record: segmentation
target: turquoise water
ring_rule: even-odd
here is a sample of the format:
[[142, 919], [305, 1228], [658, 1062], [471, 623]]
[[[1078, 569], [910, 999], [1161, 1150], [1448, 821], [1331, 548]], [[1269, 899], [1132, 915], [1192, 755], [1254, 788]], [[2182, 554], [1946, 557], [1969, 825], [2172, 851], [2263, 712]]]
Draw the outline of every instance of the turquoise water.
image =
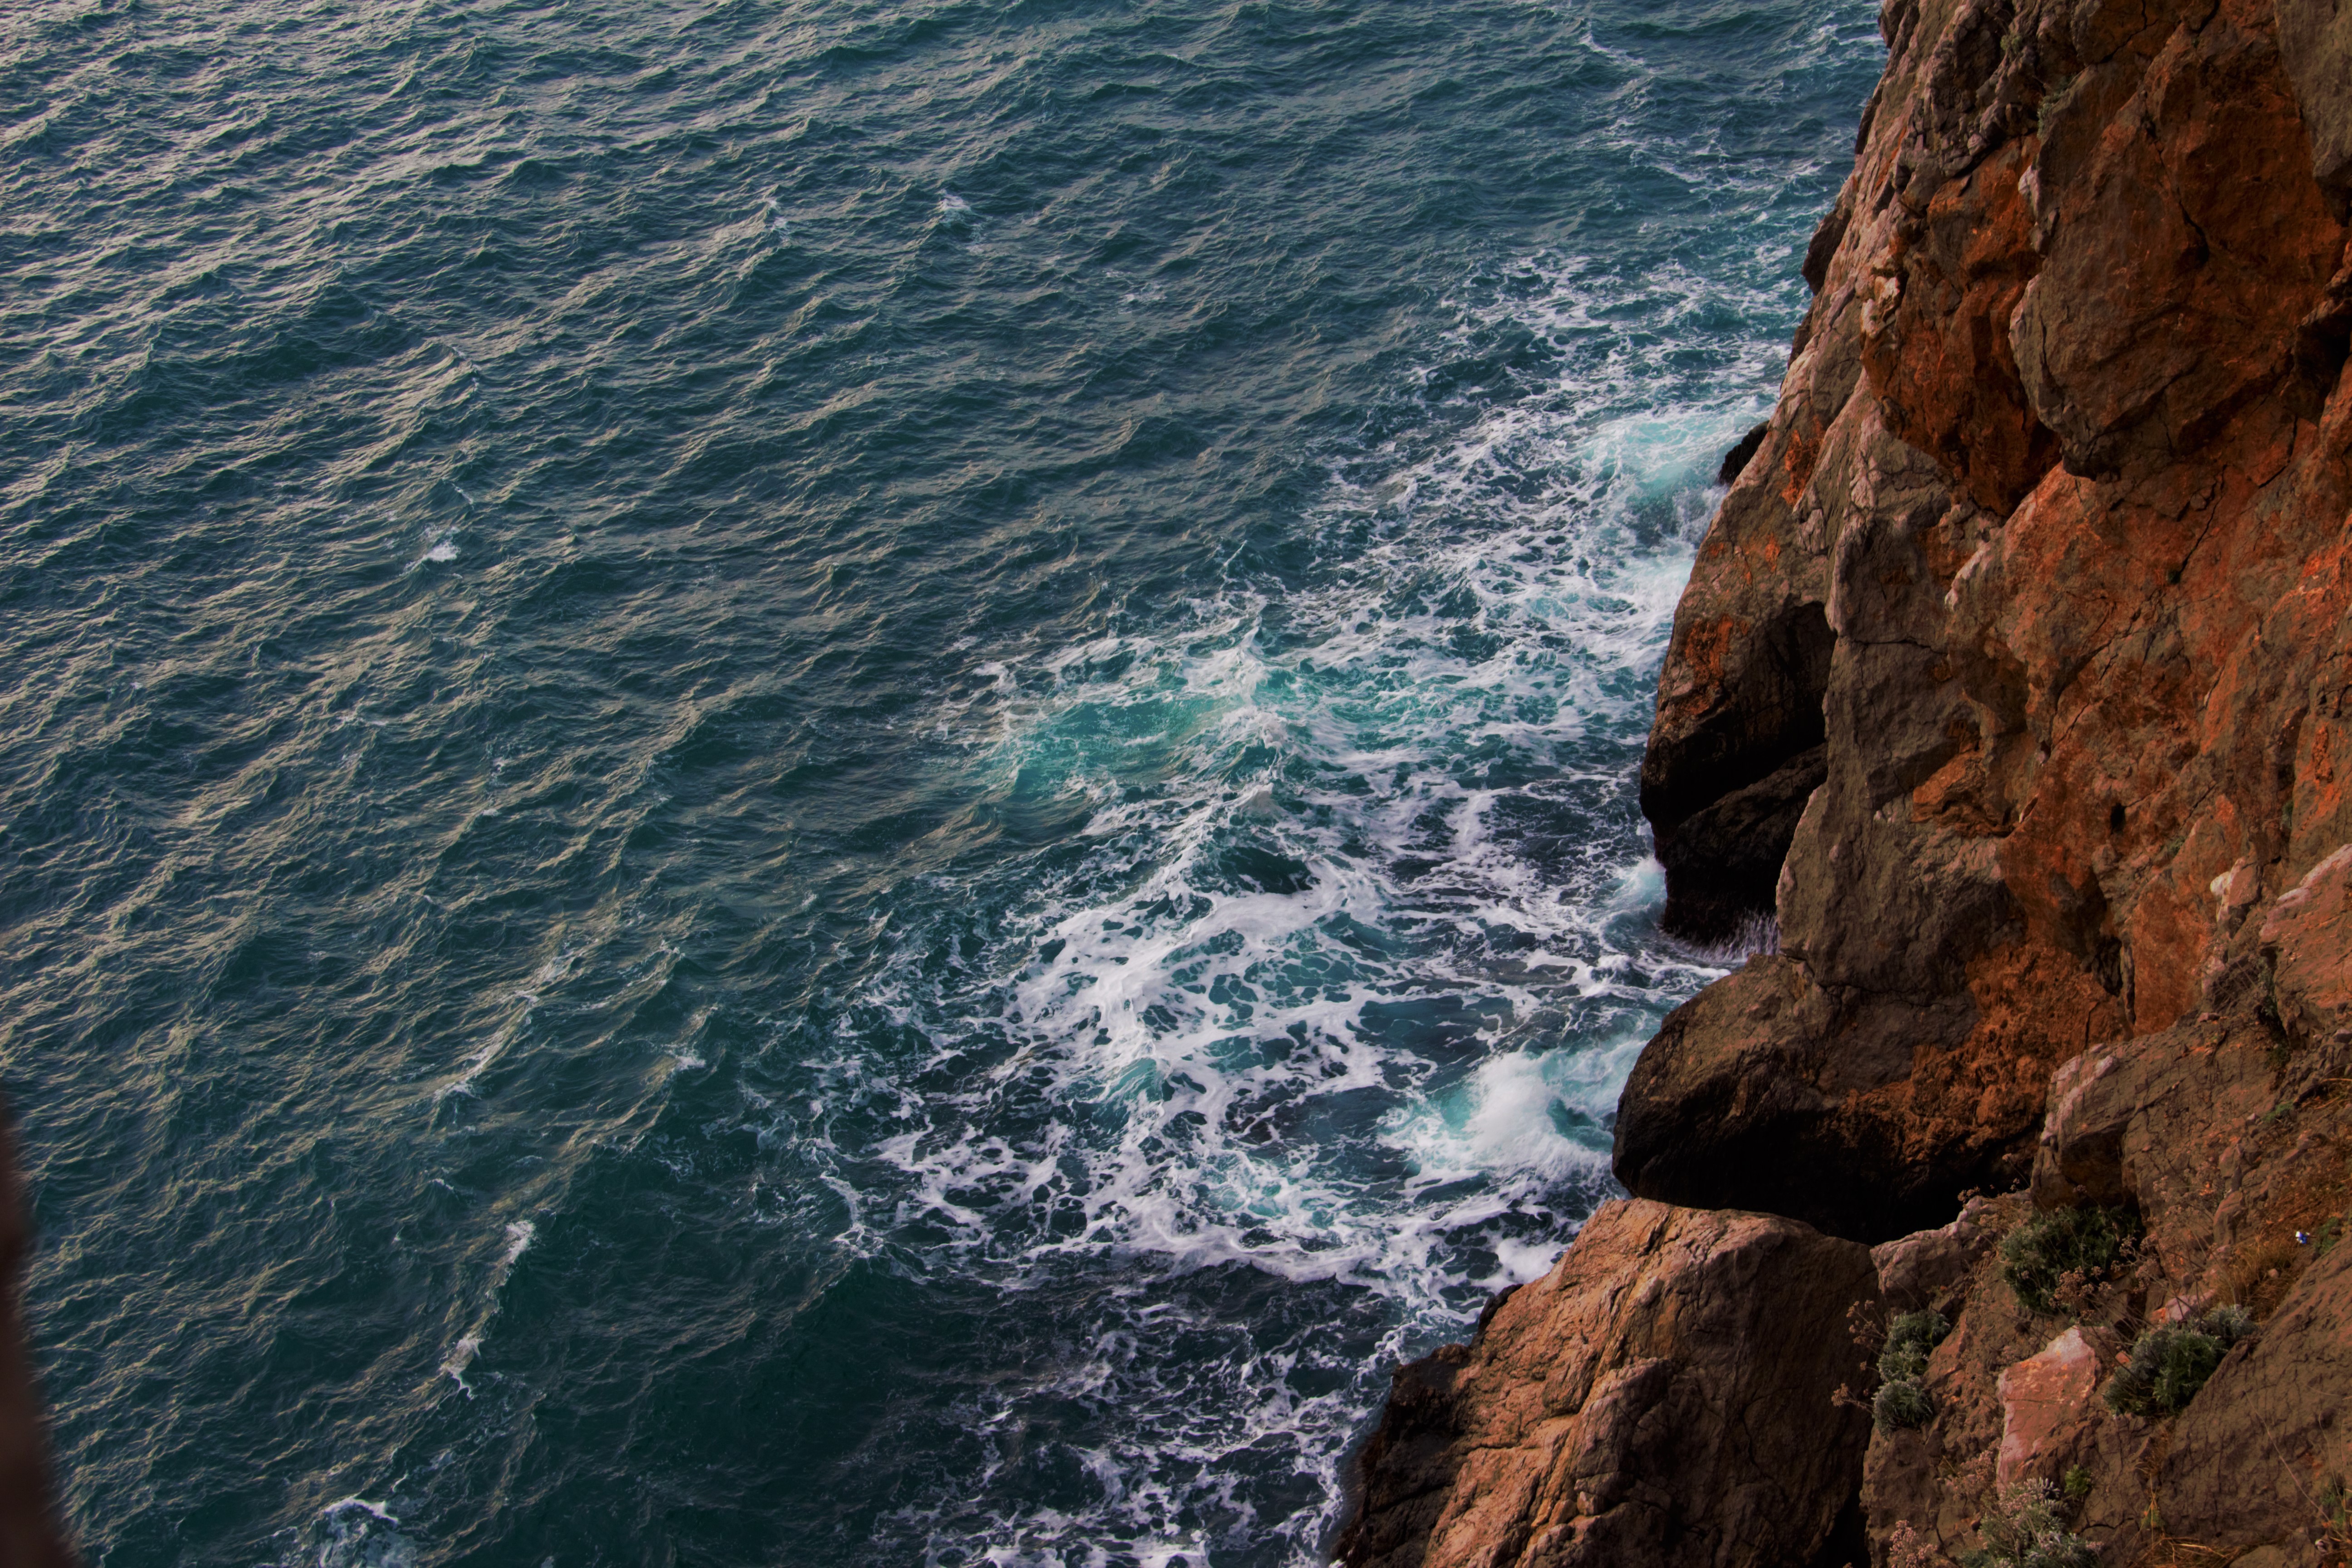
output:
[[1489, 1290], [1538, 1271], [1601, 1196], [1615, 1089], [1654, 1021], [1718, 962], [1663, 940], [1633, 784], [1659, 655], [1721, 451], [1768, 406], [1804, 295], [1796, 260], [1841, 177], [1881, 50], [1862, 5], [1723, 4], [320, 5], [31, 5], [0, 18], [0, 1050], [42, 1231], [28, 1290], [73, 1523], [100, 1563], [1265, 1564], [1315, 1562], [1391, 1362], [1460, 1334]]

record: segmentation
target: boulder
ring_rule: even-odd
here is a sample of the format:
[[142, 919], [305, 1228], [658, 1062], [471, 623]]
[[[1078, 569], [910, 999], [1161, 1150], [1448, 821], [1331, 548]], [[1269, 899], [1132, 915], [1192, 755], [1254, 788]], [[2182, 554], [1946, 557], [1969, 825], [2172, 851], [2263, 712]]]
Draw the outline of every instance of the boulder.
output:
[[1996, 1479], [2003, 1487], [2032, 1479], [2058, 1482], [2066, 1468], [2089, 1448], [2099, 1413], [2095, 1396], [2103, 1373], [2102, 1356], [2079, 1326], [2067, 1328], [2037, 1353], [2013, 1364], [2000, 1373], [1996, 1384], [2003, 1424], [1997, 1460]]
[[1784, 1218], [1633, 1201], [1603, 1205], [1547, 1277], [1517, 1289], [1494, 1309], [1472, 1342], [1400, 1370], [1389, 1412], [1360, 1457], [1362, 1510], [1335, 1545], [1336, 1561], [1351, 1568], [1795, 1568], [1814, 1561], [1858, 1489], [1868, 1416], [1835, 1400], [1840, 1385], [1862, 1383], [1865, 1360], [1849, 1334], [1848, 1308], [1879, 1299], [1869, 1252]]
[[1960, 1215], [1944, 1226], [1913, 1233], [1871, 1248], [1882, 1295], [1890, 1314], [1929, 1310], [1948, 1310], [1968, 1285], [1974, 1270], [2000, 1235], [1989, 1199], [1971, 1199]]

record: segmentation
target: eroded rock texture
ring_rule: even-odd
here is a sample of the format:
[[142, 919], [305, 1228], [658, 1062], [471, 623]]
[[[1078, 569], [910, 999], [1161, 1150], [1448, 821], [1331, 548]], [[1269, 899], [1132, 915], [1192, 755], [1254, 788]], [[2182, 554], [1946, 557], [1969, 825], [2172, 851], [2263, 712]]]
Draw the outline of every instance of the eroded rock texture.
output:
[[[1779, 848], [1753, 795], [1776, 775], [1788, 799], [1811, 776], [1772, 889], [1781, 947], [1677, 1013], [1643, 1059], [1620, 1112], [1619, 1173], [1635, 1192], [1674, 1202], [1762, 1205], [1867, 1241], [1941, 1222], [1965, 1190], [2014, 1187], [2029, 1165], [2052, 1068], [2093, 1044], [2163, 1031], [2260, 967], [2243, 924], [2352, 836], [2339, 771], [2352, 673], [2345, 532], [2352, 397], [2341, 384], [2352, 293], [2336, 202], [2352, 78], [2315, 63], [2341, 32], [2333, 14], [2164, 0], [1891, 0], [1883, 18], [1891, 57], [1778, 411], [1711, 529], [1676, 622], [1643, 781], [1676, 906], [1712, 907], [1758, 881], [1749, 864]], [[1729, 876], [1680, 864], [1710, 821], [1732, 817], [1750, 835]], [[2278, 43], [2288, 15], [2316, 41], [2290, 66]], [[1825, 626], [1826, 657], [1794, 628]], [[1818, 690], [1819, 729], [1797, 710]]]
[[[2352, 1102], [2337, 1092], [2352, 1056], [2341, 1043], [2294, 1049], [2256, 1007], [2208, 1015], [2132, 1042], [2111, 1042], [2061, 1067], [2029, 1194], [1974, 1204], [1963, 1224], [1979, 1241], [1965, 1266], [1907, 1302], [1944, 1310], [1956, 1327], [1932, 1354], [1924, 1383], [1937, 1411], [1928, 1426], [1873, 1436], [1864, 1500], [1880, 1558], [1897, 1526], [1952, 1558], [1970, 1548], [2000, 1486], [2025, 1480], [2074, 1488], [2069, 1523], [2116, 1565], [2250, 1560], [2263, 1568], [2340, 1561], [2347, 1540], [2338, 1508], [2352, 1465], [2352, 1426], [2338, 1424], [2352, 1385], [2352, 1247], [2340, 1246], [2352, 1184]], [[2033, 1215], [2092, 1201], [2136, 1214], [2146, 1230], [2137, 1252], [2066, 1310], [2040, 1313], [2020, 1300], [1998, 1268], [1997, 1241]], [[2103, 1394], [2127, 1348], [2142, 1331], [2221, 1304], [2240, 1304], [2258, 1321], [2253, 1339], [2231, 1352], [2182, 1410], [2144, 1416], [2111, 1408]], [[1925, 1238], [1906, 1238], [1875, 1250], [1886, 1283], [1890, 1261]]]
[[1694, 1568], [1751, 1568], [1811, 1563], [1829, 1541], [1853, 1488], [1868, 1427], [1858, 1410], [1834, 1403], [1836, 1389], [1859, 1378], [1860, 1359], [1845, 1328], [1848, 1307], [1878, 1300], [1869, 1252], [1781, 1218], [1726, 1211], [1700, 1212], [1639, 1201], [1604, 1205], [1549, 1275], [1509, 1294], [1490, 1314], [1473, 1342], [1399, 1370], [1387, 1419], [1362, 1457], [1363, 1510], [1336, 1548], [1348, 1568], [1582, 1568], [1669, 1563]]
[[[1630, 1500], [1723, 1497], [1731, 1430], [1785, 1528], [1748, 1530], [1738, 1561], [1806, 1568], [1866, 1547], [1815, 1534], [1857, 1485], [1869, 1560], [1927, 1568], [1999, 1543], [1987, 1524], [2039, 1486], [2063, 1540], [2032, 1561], [2285, 1568], [2352, 1560], [2352, 14], [2326, 0], [1886, 0], [1887, 64], [1847, 184], [1803, 262], [1816, 295], [1765, 433], [1737, 462], [1677, 615], [1641, 787], [1669, 880], [1668, 925], [1711, 942], [1769, 915], [1780, 942], [1669, 1017], [1633, 1073], [1617, 1121], [1617, 1173], [1637, 1195], [1682, 1207], [1615, 1210], [1545, 1284], [1511, 1298], [1473, 1347], [1409, 1369], [1369, 1458], [1369, 1509], [1342, 1552], [1349, 1563], [1570, 1562]], [[1661, 1235], [1769, 1225], [1736, 1204], [1872, 1246], [1884, 1310], [1936, 1312], [1949, 1329], [1858, 1467], [1814, 1395], [1747, 1398], [1738, 1358], [1620, 1348], [1654, 1332], [1675, 1271], [1620, 1235], [1636, 1212]], [[1829, 1367], [1869, 1352], [1841, 1321], [1855, 1288], [1790, 1284], [1734, 1338]], [[2123, 1258], [2019, 1294], [2000, 1248], [2087, 1205], [2135, 1237]], [[2160, 1404], [2105, 1395], [2151, 1331], [2223, 1321], [2252, 1329]], [[1629, 1531], [1591, 1561], [1641, 1565], [1725, 1561], [1727, 1531], [1685, 1548]], [[1606, 1468], [1584, 1461], [1586, 1429], [1673, 1436], [1619, 1442]], [[1622, 1388], [1637, 1407], [1677, 1412], [1653, 1428], [1593, 1393]]]

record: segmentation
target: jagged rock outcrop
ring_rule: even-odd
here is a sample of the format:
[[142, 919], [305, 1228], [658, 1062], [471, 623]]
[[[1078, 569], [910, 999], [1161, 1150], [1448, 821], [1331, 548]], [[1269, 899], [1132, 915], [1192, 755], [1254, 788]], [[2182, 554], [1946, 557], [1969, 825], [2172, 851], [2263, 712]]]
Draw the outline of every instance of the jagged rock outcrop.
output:
[[[1864, 114], [1854, 169], [1803, 263], [1816, 294], [1765, 434], [1737, 465], [1679, 608], [1642, 780], [1677, 931], [1717, 942], [1769, 913], [1780, 942], [1671, 1015], [1631, 1076], [1615, 1128], [1620, 1180], [1697, 1226], [1714, 1206], [1769, 1211], [1873, 1247], [1882, 1304], [1932, 1339], [1854, 1470], [1783, 1472], [1783, 1492], [1819, 1519], [1859, 1480], [1869, 1560], [1926, 1568], [2038, 1530], [2048, 1563], [2313, 1564], [2352, 1563], [2352, 15], [2315, 0], [1885, 0], [1886, 71]], [[1420, 1502], [1379, 1500], [1355, 1534], [1427, 1505], [1425, 1524], [1381, 1537], [1381, 1561], [1515, 1563], [1560, 1515], [1534, 1481], [1483, 1489], [1481, 1466], [1526, 1450], [1514, 1415], [1575, 1352], [1486, 1350], [1405, 1379], [1375, 1458], [1408, 1408], [1431, 1413]], [[1575, 1271], [1596, 1343], [1639, 1316], [1594, 1250]], [[1750, 1406], [1756, 1452], [1779, 1453], [1814, 1409]], [[2120, 1250], [2047, 1261], [2070, 1226]], [[1626, 1568], [1691, 1561], [1643, 1542], [1610, 1559]], [[1828, 1298], [1781, 1310], [1826, 1326]], [[1753, 1559], [1801, 1564], [1781, 1542]]]
[[1803, 684], [1785, 628], [1817, 612], [1832, 637], [1821, 686], [1823, 761], [1776, 881], [1780, 949], [1672, 1017], [1637, 1070], [1619, 1118], [1619, 1173], [1635, 1192], [1677, 1203], [1755, 1202], [1870, 1240], [1948, 1218], [1962, 1191], [2012, 1186], [2026, 1173], [2051, 1069], [2094, 1041], [2156, 1033], [2204, 1005], [2208, 967], [2239, 961], [2216, 928], [2275, 898], [2352, 834], [2339, 769], [2347, 689], [2347, 453], [2352, 403], [2340, 387], [2352, 293], [2322, 140], [2306, 130], [2268, 4], [1892, 0], [1883, 18], [1891, 56], [1780, 408], [1703, 546], [1670, 649], [1643, 784], [1676, 898], [1676, 844], [1712, 811], [1743, 812], [1750, 773], [1811, 740], [1789, 711]]
[[1816, 1560], [1845, 1510], [1868, 1430], [1865, 1417], [1833, 1400], [1839, 1386], [1859, 1380], [1861, 1362], [1846, 1329], [1847, 1309], [1878, 1300], [1869, 1252], [1780, 1217], [1634, 1202], [1603, 1205], [1549, 1275], [1500, 1299], [1471, 1342], [1400, 1369], [1386, 1418], [1361, 1458], [1362, 1508], [1335, 1550], [1347, 1568], [1612, 1568], [1651, 1562], [1696, 1568], [1795, 1568]]
[[[1981, 1240], [1963, 1274], [1951, 1275], [1916, 1303], [1946, 1312], [1955, 1329], [1931, 1355], [1923, 1383], [1937, 1414], [1926, 1426], [1875, 1433], [1867, 1458], [1864, 1508], [1881, 1551], [1896, 1529], [1952, 1557], [1974, 1544], [1979, 1522], [2005, 1484], [2042, 1481], [2069, 1496], [2069, 1526], [2113, 1564], [2234, 1561], [2257, 1551], [2265, 1568], [2323, 1563], [2352, 1542], [2343, 1508], [2352, 1470], [2352, 1427], [2337, 1425], [2352, 1384], [2352, 1247], [2341, 1247], [2352, 1190], [2352, 1100], [2340, 1093], [2352, 1049], [2294, 1047], [2250, 995], [2247, 1006], [2075, 1058], [2056, 1075], [2030, 1194], [1972, 1205], [1969, 1224]], [[2106, 1278], [2081, 1280], [2071, 1301], [2037, 1310], [2004, 1277], [1994, 1243], [2034, 1217], [2089, 1204], [2135, 1216], [2144, 1234]], [[2227, 1303], [2244, 1308], [2256, 1328], [2178, 1411], [2136, 1413], [2112, 1407], [2105, 1394], [2130, 1347], [2147, 1329]], [[1878, 1248], [1884, 1281], [1889, 1261], [1919, 1237]], [[2333, 967], [2352, 966], [2352, 947], [2337, 948]]]

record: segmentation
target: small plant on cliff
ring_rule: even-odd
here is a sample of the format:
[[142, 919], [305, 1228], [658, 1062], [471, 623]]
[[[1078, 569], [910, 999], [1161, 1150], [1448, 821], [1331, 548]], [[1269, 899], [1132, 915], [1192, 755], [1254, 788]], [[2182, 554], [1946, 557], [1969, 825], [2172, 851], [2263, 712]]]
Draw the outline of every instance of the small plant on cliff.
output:
[[2106, 1403], [2116, 1410], [2145, 1416], [2168, 1415], [2184, 1407], [2211, 1375], [2229, 1349], [2252, 1332], [2252, 1318], [2240, 1307], [2217, 1307], [2181, 1323], [2159, 1325], [2142, 1333], [2133, 1346], [2126, 1364], [2111, 1378], [2104, 1393]]
[[1935, 1405], [1920, 1383], [1908, 1381], [1884, 1383], [1874, 1396], [1871, 1406], [1874, 1426], [1882, 1430], [1895, 1430], [1925, 1426], [1935, 1417]]
[[2104, 1280], [2125, 1258], [2138, 1232], [2137, 1220], [2126, 1210], [2092, 1206], [2037, 1213], [2003, 1237], [2000, 1247], [2000, 1272], [2021, 1303], [2036, 1313], [2050, 1314], [2061, 1310], [2060, 1289], [2078, 1299], [2079, 1281]]
[[1907, 1312], [1894, 1318], [1888, 1325], [1878, 1364], [1883, 1380], [1917, 1382], [1923, 1376], [1930, 1352], [1950, 1332], [1951, 1323], [1941, 1314], [1932, 1310]]
[[1949, 1321], [1933, 1310], [1900, 1314], [1888, 1324], [1878, 1362], [1881, 1384], [1872, 1405], [1874, 1424], [1882, 1430], [1922, 1426], [1933, 1418], [1935, 1407], [1922, 1383], [1930, 1352], [1950, 1331]]
[[2022, 1481], [2001, 1489], [1993, 1508], [1978, 1521], [1978, 1533], [1982, 1548], [1960, 1554], [1961, 1568], [2096, 1568], [2097, 1555], [2089, 1542], [2066, 1529], [2055, 1490], [2046, 1479]]
[[1932, 1539], [1923, 1534], [1905, 1520], [1894, 1525], [1888, 1538], [1888, 1568], [1946, 1568], [1946, 1560], [1936, 1548]]
[[2316, 1501], [2319, 1513], [2319, 1533], [2313, 1544], [2321, 1552], [2323, 1563], [2340, 1563], [2352, 1554], [2352, 1495], [2341, 1478], [2332, 1478], [2325, 1484]]
[[2036, 118], [2037, 134], [2046, 142], [2056, 119], [2073, 95], [2075, 79], [2070, 75], [2058, 78], [2046, 85], [2037, 108]]

